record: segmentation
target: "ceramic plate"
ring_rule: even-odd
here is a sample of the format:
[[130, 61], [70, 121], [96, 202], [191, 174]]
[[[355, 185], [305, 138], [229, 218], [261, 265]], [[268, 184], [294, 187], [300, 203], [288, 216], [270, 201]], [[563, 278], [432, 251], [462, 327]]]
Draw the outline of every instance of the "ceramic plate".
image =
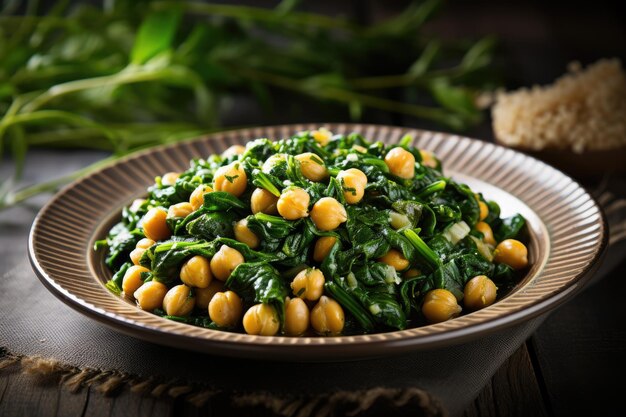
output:
[[41, 210], [33, 224], [29, 239], [29, 252], [32, 265], [44, 285], [65, 303], [82, 313], [120, 332], [156, 343], [221, 355], [288, 360], [333, 360], [356, 359], [426, 349], [467, 342], [542, 315], [574, 296], [591, 277], [606, 247], [607, 231], [602, 211], [590, 195], [576, 182], [555, 168], [514, 150], [475, 139], [442, 133], [390, 126], [354, 124], [329, 124], [325, 126], [335, 133], [361, 132], [367, 139], [395, 143], [406, 134], [412, 135], [416, 146], [435, 152], [442, 161], [445, 174], [463, 182], [501, 205], [503, 216], [519, 212], [526, 217], [531, 238], [529, 253], [532, 266], [523, 281], [510, 293], [492, 306], [442, 323], [399, 331], [366, 335], [331, 337], [264, 337], [210, 330], [168, 320], [144, 311], [108, 291], [104, 285], [111, 275], [103, 261], [103, 251], [93, 252], [94, 241], [104, 238], [111, 225], [118, 221], [123, 206], [144, 195], [156, 176], [169, 171], [182, 171], [188, 167], [190, 159], [221, 152], [232, 144], [242, 144], [259, 137], [279, 139], [300, 131], [320, 128], [317, 124], [271, 126], [229, 131], [147, 150], [122, 159], [65, 187]]

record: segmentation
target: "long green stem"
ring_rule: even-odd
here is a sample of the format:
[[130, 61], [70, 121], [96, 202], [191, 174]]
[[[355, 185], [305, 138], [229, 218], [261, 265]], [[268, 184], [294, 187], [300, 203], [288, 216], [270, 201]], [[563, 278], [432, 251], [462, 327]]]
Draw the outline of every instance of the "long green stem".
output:
[[199, 2], [182, 2], [160, 1], [152, 4], [154, 10], [182, 9], [187, 12], [199, 15], [220, 16], [235, 18], [242, 20], [249, 20], [278, 23], [284, 24], [289, 23], [294, 25], [309, 26], [313, 26], [326, 29], [342, 29], [354, 31], [360, 28], [344, 19], [329, 17], [321, 14], [301, 12], [292, 12], [285, 14], [279, 13], [271, 9], [239, 5], [215, 4]]
[[400, 113], [419, 118], [427, 119], [439, 122], [450, 126], [454, 128], [461, 128], [464, 124], [463, 120], [458, 116], [439, 108], [422, 106], [391, 100], [376, 96], [362, 94], [339, 88], [333, 87], [322, 87], [315, 89], [309, 88], [301, 80], [297, 80], [275, 74], [248, 68], [231, 68], [235, 71], [244, 76], [282, 88], [298, 92], [318, 98], [332, 100], [348, 104], [356, 102], [363, 104], [364, 106], [392, 112]]

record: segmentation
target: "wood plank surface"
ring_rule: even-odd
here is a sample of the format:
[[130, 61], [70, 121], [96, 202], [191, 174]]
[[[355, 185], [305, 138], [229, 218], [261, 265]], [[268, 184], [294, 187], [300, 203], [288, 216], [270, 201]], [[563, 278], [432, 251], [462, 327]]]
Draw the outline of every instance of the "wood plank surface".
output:
[[[173, 416], [190, 417], [219, 415], [215, 413], [225, 409], [224, 401], [218, 397], [197, 408], [182, 396], [175, 399], [167, 397], [157, 398], [132, 392], [127, 386], [114, 396], [105, 396], [95, 386], [81, 389], [74, 393], [56, 381], [49, 381], [45, 384], [35, 382], [31, 376], [15, 372], [1, 372], [0, 377], [0, 417], [81, 417], [85, 416], [102, 417], [160, 417]], [[522, 345], [500, 368], [470, 407], [463, 413], [461, 417], [472, 417], [531, 416], [542, 417], [548, 415], [540, 391], [539, 386], [526, 345]], [[247, 410], [248, 414], [260, 417], [259, 411]], [[273, 416], [274, 414], [266, 412], [262, 415]]]

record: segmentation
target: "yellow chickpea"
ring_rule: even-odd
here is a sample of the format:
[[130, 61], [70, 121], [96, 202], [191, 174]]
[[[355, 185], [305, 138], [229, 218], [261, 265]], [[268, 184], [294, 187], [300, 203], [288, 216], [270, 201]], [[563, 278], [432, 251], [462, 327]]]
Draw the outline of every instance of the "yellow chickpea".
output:
[[493, 281], [484, 275], [480, 275], [473, 278], [467, 282], [464, 288], [464, 296], [463, 303], [466, 308], [473, 311], [481, 309], [494, 303], [497, 295], [497, 288]]
[[218, 168], [215, 174], [214, 181], [214, 187], [215, 191], [221, 191], [226, 192], [236, 197], [240, 196], [245, 192], [247, 185], [247, 175], [241, 163], [235, 162], [228, 165]]
[[428, 167], [432, 168], [436, 168], [438, 164], [434, 154], [432, 152], [424, 150], [420, 150], [420, 153], [422, 160], [421, 164]]
[[304, 299], [312, 301], [318, 300], [323, 293], [325, 278], [323, 274], [319, 269], [313, 268], [308, 268], [299, 272], [294, 278], [291, 284], [291, 287], [295, 296]]
[[140, 260], [144, 253], [146, 249], [142, 248], [135, 248], [130, 252], [129, 256], [131, 260], [134, 265], [138, 265], [140, 264]]
[[161, 177], [161, 184], [166, 186], [170, 186], [174, 185], [177, 179], [179, 178], [180, 174], [176, 172], [168, 172]]
[[347, 170], [343, 170], [338, 173], [337, 178], [342, 186], [344, 191], [343, 193], [345, 199], [348, 204], [356, 204], [361, 201], [364, 195], [364, 191], [368, 181], [366, 175], [360, 170], [355, 168], [351, 168]]
[[393, 267], [397, 271], [402, 271], [408, 268], [411, 263], [404, 257], [403, 253], [395, 249], [391, 249], [377, 261], [384, 263]]
[[210, 262], [210, 267], [214, 277], [222, 281], [226, 281], [232, 272], [237, 266], [245, 261], [243, 255], [237, 250], [226, 245], [222, 245], [218, 252], [213, 256]]
[[275, 308], [268, 304], [261, 303], [250, 307], [246, 312], [243, 318], [243, 326], [247, 334], [267, 336], [272, 336], [279, 332], [280, 326], [280, 322]]
[[137, 242], [136, 247], [136, 248], [147, 249], [154, 245], [156, 243], [154, 240], [147, 238], [143, 238]]
[[483, 241], [488, 244], [493, 246], [497, 245], [491, 228], [488, 223], [480, 221], [476, 224], [476, 229], [483, 234], [484, 238]]
[[191, 296], [191, 291], [189, 287], [183, 284], [172, 287], [168, 292], [167, 292], [163, 300], [163, 309], [167, 315], [178, 316], [186, 316], [190, 314], [195, 305], [195, 297]]
[[403, 273], [403, 278], [405, 278], [406, 279], [419, 276], [422, 275], [422, 271], [416, 268], [412, 268]]
[[318, 238], [315, 244], [314, 248], [313, 259], [317, 262], [321, 264], [330, 252], [332, 248], [335, 244], [337, 240], [335, 236], [323, 236]]
[[486, 203], [482, 201], [480, 201], [478, 202], [480, 211], [479, 218], [480, 221], [484, 220], [488, 215], [489, 213], [489, 209]]
[[128, 295], [132, 295], [137, 289], [143, 285], [143, 281], [141, 278], [141, 272], [150, 272], [150, 270], [144, 267], [136, 265], [133, 265], [127, 269], [124, 275], [122, 282], [122, 289], [124, 293]]
[[190, 203], [186, 202], [182, 202], [170, 206], [167, 214], [167, 218], [184, 218], [190, 214], [194, 211], [193, 207]]
[[385, 157], [385, 162], [392, 174], [403, 179], [410, 179], [414, 177], [415, 167], [415, 158], [413, 154], [400, 147], [397, 147], [390, 150]]
[[247, 225], [247, 219], [243, 219], [234, 224], [234, 234], [237, 241], [244, 243], [253, 249], [257, 248], [260, 242], [259, 238], [254, 233]]
[[182, 282], [190, 287], [201, 288], [207, 288], [213, 279], [213, 276], [210, 267], [210, 262], [207, 258], [197, 255], [184, 262], [181, 268], [179, 276]]
[[265, 214], [274, 215], [278, 214], [277, 206], [278, 198], [267, 190], [260, 188], [254, 190], [251, 196], [251, 210], [254, 215], [260, 212]]
[[347, 213], [342, 204], [332, 197], [323, 197], [314, 204], [310, 214], [313, 222], [318, 229], [324, 231], [330, 231], [334, 230], [347, 220]]
[[155, 207], [150, 209], [143, 218], [141, 224], [144, 233], [147, 238], [156, 241], [165, 240], [171, 236], [171, 232], [166, 221], [167, 213], [159, 207]]
[[221, 156], [224, 158], [228, 158], [235, 155], [240, 155], [244, 153], [246, 148], [244, 146], [240, 145], [232, 145], [223, 152]]
[[136, 248], [130, 253], [130, 258], [134, 265], [138, 265], [144, 251], [156, 243], [152, 240], [147, 238], [143, 238], [136, 244]]
[[168, 290], [168, 288], [162, 283], [152, 280], [154, 281], [149, 281], [140, 286], [133, 294], [140, 308], [147, 311], [151, 311], [162, 306], [163, 300]]
[[279, 214], [284, 218], [288, 220], [294, 220], [308, 216], [308, 207], [310, 200], [310, 196], [304, 189], [297, 187], [292, 187], [284, 191], [283, 191], [277, 203], [277, 209]]
[[320, 129], [312, 131], [311, 134], [315, 141], [321, 145], [323, 146], [327, 145], [330, 140], [332, 136], [332, 132], [325, 128], [320, 128]]
[[204, 288], [196, 288], [194, 292], [196, 297], [195, 304], [197, 309], [206, 311], [211, 300], [216, 293], [224, 291], [224, 282], [217, 280], [212, 280], [208, 287]]
[[209, 193], [213, 191], [212, 187], [205, 185], [199, 185], [192, 193], [190, 196], [189, 201], [194, 211], [199, 209], [204, 203], [204, 194]]
[[519, 241], [514, 239], [507, 239], [497, 244], [494, 254], [494, 262], [506, 264], [516, 270], [524, 269], [528, 264], [528, 252], [525, 245]]
[[243, 306], [241, 298], [235, 293], [231, 291], [227, 291], [223, 292], [219, 292], [214, 295], [209, 303], [208, 310], [210, 319], [221, 327], [232, 327], [237, 325], [241, 318]]
[[310, 314], [309, 309], [306, 304], [302, 299], [298, 298], [290, 299], [288, 296], [285, 301], [285, 315], [284, 330], [286, 335], [291, 336], [299, 336], [305, 333], [309, 326], [310, 318]]
[[434, 289], [427, 293], [424, 300], [421, 311], [428, 322], [433, 323], [437, 323], [445, 321], [458, 316], [462, 310], [458, 304], [455, 296], [450, 291], [443, 289]]
[[295, 159], [299, 161], [302, 174], [308, 179], [315, 182], [319, 182], [323, 180], [328, 177], [328, 172], [325, 165], [323, 161], [319, 156], [315, 154], [310, 152], [306, 152], [295, 156]]
[[311, 324], [314, 330], [319, 334], [326, 336], [339, 335], [343, 329], [345, 321], [345, 316], [342, 307], [334, 300], [326, 296], [322, 296], [317, 304], [312, 308], [310, 315]]

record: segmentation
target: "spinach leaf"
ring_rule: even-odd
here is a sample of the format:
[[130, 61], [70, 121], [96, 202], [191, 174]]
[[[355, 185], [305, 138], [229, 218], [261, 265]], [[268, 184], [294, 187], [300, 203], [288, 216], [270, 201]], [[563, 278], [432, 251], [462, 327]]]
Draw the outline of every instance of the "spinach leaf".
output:
[[325, 288], [331, 296], [357, 320], [362, 329], [362, 333], [367, 333], [372, 331], [374, 327], [374, 323], [370, 313], [360, 305], [359, 301], [346, 291], [346, 290], [336, 283], [332, 281], [327, 281], [325, 284]]
[[218, 191], [214, 191], [204, 195], [204, 203], [202, 209], [209, 212], [230, 210], [235, 208], [240, 209], [246, 209], [247, 207], [243, 202], [236, 197], [229, 193], [225, 192]]
[[186, 229], [190, 235], [200, 239], [212, 240], [218, 237], [234, 237], [233, 224], [236, 219], [236, 214], [226, 211], [224, 212], [209, 212], [201, 215], [187, 224]]
[[264, 303], [273, 305], [277, 310], [281, 326], [284, 324], [284, 300], [288, 293], [287, 288], [278, 271], [266, 262], [262, 262], [250, 263], [246, 262], [237, 266], [228, 279], [225, 284], [226, 288], [230, 289], [237, 293], [244, 301], [248, 305], [255, 303]]
[[140, 231], [134, 228], [129, 228], [129, 225], [124, 222], [120, 222], [113, 226], [110, 230], [105, 241], [108, 248], [108, 253], [105, 259], [106, 265], [113, 270], [118, 270], [129, 256], [131, 251], [135, 248], [136, 244], [141, 237], [143, 237]]
[[503, 219], [499, 226], [494, 231], [494, 236], [498, 242], [500, 242], [506, 239], [514, 239], [521, 235], [521, 231], [522, 232], [526, 223], [525, 219], [521, 214], [516, 214], [516, 215]]

